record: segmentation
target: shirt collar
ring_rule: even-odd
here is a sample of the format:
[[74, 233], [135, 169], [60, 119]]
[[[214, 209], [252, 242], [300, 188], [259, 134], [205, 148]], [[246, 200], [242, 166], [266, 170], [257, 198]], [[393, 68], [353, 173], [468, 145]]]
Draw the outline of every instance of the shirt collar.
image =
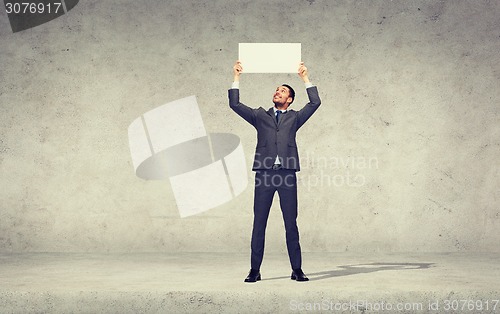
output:
[[275, 115], [277, 111], [281, 111], [281, 113], [286, 113], [288, 109], [282, 110], [277, 109], [274, 105], [273, 108], [274, 113]]

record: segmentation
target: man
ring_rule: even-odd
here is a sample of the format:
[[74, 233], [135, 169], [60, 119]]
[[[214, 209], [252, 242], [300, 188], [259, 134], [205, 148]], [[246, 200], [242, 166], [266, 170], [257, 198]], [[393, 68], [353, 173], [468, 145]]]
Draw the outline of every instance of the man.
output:
[[243, 69], [241, 64], [238, 60], [233, 68], [234, 79], [232, 87], [228, 92], [230, 108], [256, 128], [258, 140], [252, 170], [256, 172], [255, 179], [254, 204], [254, 216], [251, 246], [251, 269], [244, 282], [255, 282], [261, 279], [260, 268], [263, 258], [266, 226], [274, 194], [278, 191], [286, 232], [286, 243], [292, 270], [291, 279], [298, 281], [309, 281], [301, 268], [302, 262], [298, 228], [296, 223], [297, 215], [297, 188], [296, 171], [300, 171], [298, 152], [296, 142], [296, 132], [311, 116], [318, 108], [321, 102], [316, 87], [311, 84], [308, 77], [308, 71], [303, 62], [299, 65], [298, 74], [304, 82], [309, 99], [309, 103], [299, 111], [287, 108], [294, 102], [295, 94], [293, 88], [286, 84], [279, 86], [273, 96], [274, 107], [266, 111], [261, 107], [253, 109], [239, 102], [239, 80]]

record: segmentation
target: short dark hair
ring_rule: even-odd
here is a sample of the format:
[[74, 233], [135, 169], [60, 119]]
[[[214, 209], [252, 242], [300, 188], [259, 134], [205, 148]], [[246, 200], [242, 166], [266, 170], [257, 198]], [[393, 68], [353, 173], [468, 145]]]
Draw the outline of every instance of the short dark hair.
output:
[[289, 90], [289, 95], [292, 99], [292, 102], [289, 104], [292, 104], [294, 100], [295, 96], [295, 92], [293, 88], [290, 85], [286, 84], [282, 84], [282, 86], [284, 86], [288, 88]]

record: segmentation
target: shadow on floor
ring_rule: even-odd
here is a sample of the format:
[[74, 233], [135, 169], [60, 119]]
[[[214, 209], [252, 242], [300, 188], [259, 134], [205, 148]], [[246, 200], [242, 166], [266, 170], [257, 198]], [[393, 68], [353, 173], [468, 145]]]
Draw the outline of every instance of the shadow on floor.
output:
[[[338, 266], [337, 269], [312, 273], [306, 273], [310, 281], [321, 280], [336, 277], [347, 276], [352, 275], [369, 273], [381, 271], [398, 270], [404, 270], [427, 269], [433, 267], [434, 263], [389, 263], [373, 262], [375, 263], [362, 264], [348, 265]], [[280, 277], [265, 278], [261, 281], [270, 280], [285, 279], [289, 279], [291, 276], [282, 276]]]

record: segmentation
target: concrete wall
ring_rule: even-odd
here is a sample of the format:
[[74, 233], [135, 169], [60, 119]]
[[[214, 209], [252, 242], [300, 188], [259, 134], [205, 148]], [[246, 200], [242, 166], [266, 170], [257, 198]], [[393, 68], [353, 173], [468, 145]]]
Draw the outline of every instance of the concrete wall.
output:
[[[4, 10], [0, 15], [0, 252], [62, 251], [249, 251], [252, 215], [253, 175], [250, 170], [255, 144], [255, 130], [227, 107], [227, 90], [232, 80], [232, 65], [238, 56], [238, 42], [302, 42], [302, 55], [322, 99], [322, 107], [299, 132], [298, 142], [303, 169], [299, 174], [299, 224], [303, 251], [500, 251], [500, 164], [500, 1], [326, 1], [81, 1], [71, 12], [50, 22], [18, 33], [12, 33]], [[168, 181], [143, 181], [134, 175], [126, 132], [131, 120], [164, 103], [196, 94], [207, 131], [236, 133], [242, 140], [249, 171], [249, 185], [246, 191], [228, 203], [197, 216], [180, 219]], [[287, 81], [299, 92], [293, 107], [298, 110], [307, 102], [299, 76], [291, 74], [243, 74], [241, 86], [242, 102], [254, 107], [271, 107], [271, 96], [277, 85]], [[269, 218], [266, 251], [285, 252], [284, 228], [276, 201]]]

